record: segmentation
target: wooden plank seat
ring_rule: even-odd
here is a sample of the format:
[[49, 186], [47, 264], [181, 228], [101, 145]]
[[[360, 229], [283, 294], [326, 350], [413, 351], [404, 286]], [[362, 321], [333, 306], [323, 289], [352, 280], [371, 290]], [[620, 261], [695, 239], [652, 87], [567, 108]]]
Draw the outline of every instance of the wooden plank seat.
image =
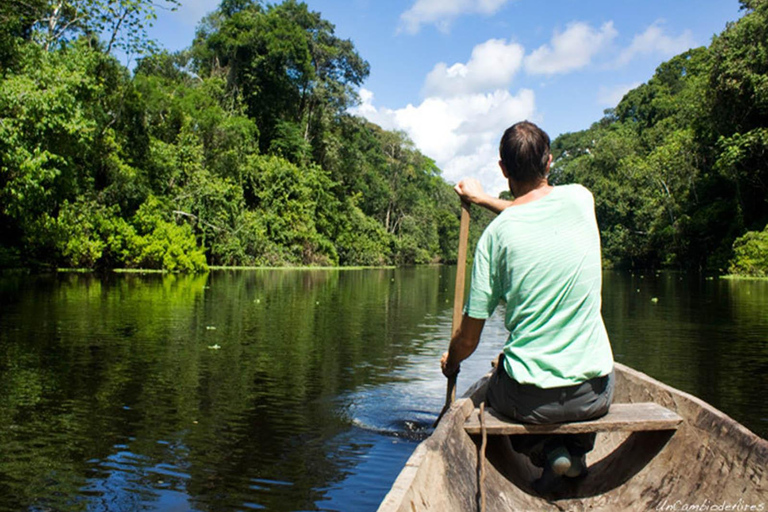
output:
[[[656, 403], [649, 402], [645, 403], [618, 403], [612, 404], [608, 414], [602, 417], [589, 421], [542, 425], [534, 424], [522, 424], [501, 415], [491, 408], [485, 407], [484, 421], [487, 435], [555, 434], [571, 434], [613, 431], [626, 431], [630, 432], [643, 431], [676, 430], [683, 420], [678, 414]], [[465, 431], [470, 434], [481, 434], [481, 428], [478, 408], [466, 420], [464, 427]]]

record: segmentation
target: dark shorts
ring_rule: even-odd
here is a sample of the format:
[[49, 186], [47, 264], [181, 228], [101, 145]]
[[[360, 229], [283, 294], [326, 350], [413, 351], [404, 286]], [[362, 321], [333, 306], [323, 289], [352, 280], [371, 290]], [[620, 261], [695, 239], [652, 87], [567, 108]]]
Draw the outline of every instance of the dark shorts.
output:
[[597, 377], [577, 385], [545, 389], [529, 384], [520, 384], [508, 375], [501, 364], [497, 368], [492, 376], [488, 386], [487, 403], [497, 411], [511, 418], [524, 423], [545, 424], [587, 420], [606, 415], [613, 397], [614, 381], [614, 373], [601, 377]]
[[[594, 378], [577, 385], [546, 389], [532, 385], [519, 383], [509, 376], [504, 369], [503, 364], [499, 364], [489, 382], [486, 402], [498, 412], [522, 423], [547, 424], [595, 419], [606, 414], [612, 401], [614, 388], [614, 373]], [[511, 436], [512, 445], [517, 451], [529, 455], [537, 466], [541, 460], [541, 452], [548, 444], [559, 443], [565, 444], [573, 455], [582, 455], [594, 448], [595, 434], [557, 435], [556, 436], [538, 435]]]

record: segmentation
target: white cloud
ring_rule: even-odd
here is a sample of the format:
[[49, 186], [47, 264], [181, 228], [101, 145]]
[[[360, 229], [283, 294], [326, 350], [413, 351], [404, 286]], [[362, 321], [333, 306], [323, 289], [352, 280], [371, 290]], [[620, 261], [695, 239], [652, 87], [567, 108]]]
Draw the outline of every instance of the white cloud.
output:
[[363, 88], [360, 92], [361, 104], [352, 112], [363, 116], [385, 128], [401, 130], [408, 134], [422, 153], [434, 159], [443, 172], [443, 177], [450, 182], [456, 182], [465, 177], [471, 176], [479, 179], [489, 193], [497, 194], [508, 187], [498, 167], [498, 142], [504, 130], [514, 122], [535, 117], [535, 99], [533, 91], [524, 89], [514, 96], [504, 89], [493, 92], [469, 94], [447, 98], [429, 97], [417, 106], [411, 105], [398, 109], [377, 108], [373, 104], [373, 94]]
[[510, 84], [514, 75], [520, 68], [522, 64], [524, 53], [523, 47], [518, 44], [498, 39], [492, 39], [474, 47], [470, 59], [466, 64], [457, 63], [449, 67], [444, 63], [438, 63], [427, 76], [423, 90], [425, 96], [449, 97], [493, 90], [506, 87]]
[[604, 23], [599, 30], [592, 28], [589, 24], [581, 22], [575, 22], [568, 25], [563, 33], [555, 32], [549, 45], [542, 45], [525, 58], [525, 69], [530, 74], [543, 74], [550, 75], [572, 71], [587, 66], [595, 54], [609, 44], [618, 35], [611, 22]]
[[685, 31], [677, 37], [671, 37], [664, 34], [661, 21], [657, 21], [651, 25], [641, 34], [635, 36], [630, 46], [621, 53], [616, 63], [619, 66], [625, 65], [637, 56], [652, 55], [660, 55], [664, 57], [670, 57], [680, 53], [689, 49], [695, 45], [694, 39], [690, 30]]
[[434, 24], [440, 31], [447, 32], [450, 28], [452, 21], [463, 14], [481, 14], [490, 15], [498, 11], [508, 0], [416, 0], [412, 7], [400, 15], [400, 29], [412, 34], [417, 33], [424, 24]]
[[615, 107], [621, 100], [627, 92], [641, 85], [641, 81], [629, 84], [620, 84], [612, 87], [600, 86], [597, 101], [600, 106], [609, 107]]

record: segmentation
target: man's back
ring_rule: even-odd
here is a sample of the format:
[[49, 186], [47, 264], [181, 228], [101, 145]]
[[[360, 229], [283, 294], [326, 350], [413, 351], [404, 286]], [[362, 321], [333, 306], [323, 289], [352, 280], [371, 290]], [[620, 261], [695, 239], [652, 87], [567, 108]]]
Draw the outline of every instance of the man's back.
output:
[[505, 346], [505, 370], [518, 382], [545, 388], [568, 386], [610, 373], [613, 365], [612, 353], [600, 312], [601, 278], [600, 243], [591, 193], [579, 185], [557, 186], [547, 195], [535, 201], [506, 209], [489, 226], [478, 243], [472, 278], [473, 284], [466, 311], [470, 317], [484, 318], [490, 315], [500, 299], [507, 301], [505, 323], [511, 334]]

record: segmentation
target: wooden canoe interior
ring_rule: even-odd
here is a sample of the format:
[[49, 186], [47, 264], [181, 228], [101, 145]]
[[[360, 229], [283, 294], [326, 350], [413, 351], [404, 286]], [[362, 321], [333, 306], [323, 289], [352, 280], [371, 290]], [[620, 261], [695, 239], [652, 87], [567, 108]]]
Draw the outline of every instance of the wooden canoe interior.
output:
[[[625, 419], [598, 431], [595, 449], [587, 457], [589, 472], [586, 478], [570, 481], [549, 495], [539, 495], [531, 485], [542, 473], [528, 459], [512, 450], [507, 435], [488, 436], [484, 489], [487, 512], [515, 510], [622, 511], [674, 510], [705, 504], [712, 505], [756, 506], [768, 511], [768, 442], [701, 400], [663, 384], [626, 366], [616, 364], [616, 385], [613, 409], [619, 404], [633, 404], [629, 407], [618, 405], [618, 412], [640, 411], [636, 404], [653, 403], [680, 418], [676, 429], [638, 430]], [[379, 512], [464, 511], [478, 510], [478, 469], [480, 436], [468, 434], [465, 430], [466, 421], [477, 415], [476, 408], [485, 396], [485, 378], [467, 392], [467, 398], [457, 401], [441, 421], [432, 436], [418, 446], [379, 508]]]

